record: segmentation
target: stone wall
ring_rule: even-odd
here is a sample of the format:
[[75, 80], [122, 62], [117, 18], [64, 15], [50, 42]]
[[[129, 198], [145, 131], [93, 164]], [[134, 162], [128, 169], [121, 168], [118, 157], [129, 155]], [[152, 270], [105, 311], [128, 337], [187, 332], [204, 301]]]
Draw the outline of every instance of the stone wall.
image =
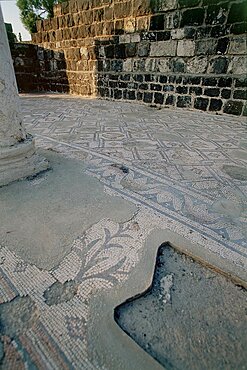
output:
[[[137, 100], [152, 105], [166, 105], [240, 115], [247, 115], [246, 68], [247, 63], [246, 50], [246, 1], [236, 0], [227, 1], [215, 0], [72, 0], [55, 6], [54, 18], [37, 22], [38, 33], [32, 35], [33, 43], [64, 55], [64, 69], [54, 66], [49, 71], [50, 78], [63, 71], [66, 75], [69, 92], [84, 95], [95, 95], [113, 99]], [[55, 84], [50, 84], [50, 88], [55, 89]]]
[[54, 51], [50, 49], [45, 49], [40, 46], [28, 43], [15, 43], [10, 45], [11, 47], [11, 51], [15, 72], [18, 88], [20, 92], [50, 91], [68, 92], [69, 88], [66, 70], [66, 64], [63, 51]]

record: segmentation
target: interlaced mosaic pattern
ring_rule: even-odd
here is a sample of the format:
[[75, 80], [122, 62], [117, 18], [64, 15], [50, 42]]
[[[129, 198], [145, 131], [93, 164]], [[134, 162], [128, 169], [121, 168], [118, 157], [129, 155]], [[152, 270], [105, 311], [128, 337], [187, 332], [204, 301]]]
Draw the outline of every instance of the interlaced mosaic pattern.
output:
[[[92, 297], [100, 291], [115, 288], [124, 283], [141, 258], [147, 236], [155, 229], [168, 229], [210, 250], [246, 269], [247, 192], [246, 157], [247, 137], [245, 123], [238, 118], [225, 117], [187, 111], [159, 110], [133, 104], [52, 96], [41, 97], [22, 97], [22, 103], [25, 123], [28, 131], [36, 135], [36, 146], [52, 150], [67, 156], [87, 161], [87, 174], [97, 177], [104, 184], [106, 193], [120, 196], [136, 204], [138, 210], [131, 220], [119, 224], [108, 219], [102, 220], [77, 237], [71, 246], [71, 250], [57, 267], [49, 271], [43, 270], [27, 263], [3, 246], [0, 250], [0, 315], [6, 325], [1, 331], [1, 346], [5, 353], [0, 360], [5, 369], [37, 368], [42, 369], [94, 369], [99, 367], [91, 358], [88, 347], [88, 322]], [[63, 287], [68, 282], [73, 282], [73, 294], [57, 302], [48, 302], [46, 295], [58, 284]], [[17, 307], [19, 314], [30, 313], [23, 327], [13, 324], [12, 313]]]

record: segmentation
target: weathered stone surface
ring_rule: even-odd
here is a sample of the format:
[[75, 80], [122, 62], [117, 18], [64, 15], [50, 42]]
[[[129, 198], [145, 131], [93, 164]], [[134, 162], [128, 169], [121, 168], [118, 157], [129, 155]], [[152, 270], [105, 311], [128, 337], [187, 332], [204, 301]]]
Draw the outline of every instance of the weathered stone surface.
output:
[[241, 115], [243, 106], [243, 103], [240, 101], [228, 101], [224, 106], [223, 110], [225, 114], [226, 113], [236, 115]]
[[208, 55], [215, 54], [216, 50], [217, 40], [213, 39], [204, 39], [196, 42], [196, 54], [199, 55]]
[[242, 74], [246, 75], [246, 74], [247, 56], [236, 56], [231, 59], [231, 60], [228, 67], [227, 72], [231, 74]]
[[190, 40], [179, 40], [178, 42], [177, 51], [177, 55], [180, 56], [193, 56], [195, 53], [195, 42]]
[[231, 54], [246, 54], [247, 47], [246, 42], [246, 37], [236, 37], [231, 39], [230, 42], [228, 53]]
[[187, 64], [187, 71], [193, 73], [205, 73], [207, 69], [208, 64], [208, 60], [207, 57], [195, 57], [191, 59], [190, 59]]
[[184, 38], [185, 36], [185, 29], [183, 28], [179, 28], [181, 29], [175, 29], [171, 31], [171, 38], [175, 40], [178, 39], [176, 40], [180, 40]]
[[151, 44], [150, 55], [151, 56], [176, 56], [177, 42], [172, 40], [173, 41], [164, 41], [156, 42]]
[[[53, 57], [43, 60], [46, 70], [42, 84], [29, 84], [30, 90], [39, 85], [43, 89], [70, 90], [76, 93], [99, 91], [100, 95], [116, 99], [144, 99], [144, 93], [138, 94], [139, 89], [152, 92], [154, 80], [159, 80], [159, 74], [177, 74], [169, 77], [169, 84], [173, 89], [172, 104], [184, 104], [177, 98], [177, 94], [190, 94], [194, 97], [205, 99], [204, 93], [213, 94], [211, 87], [220, 88], [220, 92], [215, 95], [207, 95], [214, 98], [207, 103], [207, 110], [218, 111], [216, 100], [222, 99], [224, 105], [228, 99], [245, 101], [245, 94], [241, 88], [234, 94], [236, 78], [246, 74], [246, 38], [244, 34], [247, 30], [245, 19], [242, 14], [245, 2], [238, 3], [234, 0], [228, 2], [212, 0], [143, 0], [91, 0], [72, 0], [68, 8], [65, 2], [53, 19], [38, 22], [38, 33], [33, 36], [33, 41], [48, 49], [71, 50], [71, 53], [66, 51], [64, 60], [57, 63]], [[21, 86], [27, 78], [31, 66], [22, 55], [14, 55], [16, 69], [23, 70], [18, 76], [18, 82]], [[122, 71], [131, 73], [129, 84], [121, 80], [121, 86], [109, 77], [113, 74], [119, 77]], [[66, 69], [68, 77], [73, 72], [80, 72], [80, 77], [67, 78], [61, 77], [62, 85], [59, 81], [61, 68]], [[110, 83], [106, 86], [98, 86], [100, 82], [93, 75], [94, 71], [103, 75], [104, 80]], [[143, 81], [136, 80], [131, 77], [134, 72], [145, 75]], [[77, 53], [80, 47], [86, 47], [89, 52]], [[152, 97], [152, 103], [163, 98], [157, 95]], [[35, 64], [35, 74], [41, 65], [41, 61]], [[149, 81], [145, 79], [149, 74], [156, 77]], [[226, 73], [234, 76], [233, 80], [227, 80]], [[167, 96], [162, 103], [166, 104]], [[173, 76], [175, 81], [170, 80]]]
[[204, 112], [207, 108], [209, 100], [208, 98], [198, 98], [200, 97], [196, 98], [194, 104], [194, 108], [201, 110], [204, 110]]
[[180, 25], [181, 27], [193, 25], [193, 26], [197, 26], [202, 24], [204, 19], [204, 9], [202, 8], [197, 8], [193, 9], [185, 10], [182, 14], [181, 22]]

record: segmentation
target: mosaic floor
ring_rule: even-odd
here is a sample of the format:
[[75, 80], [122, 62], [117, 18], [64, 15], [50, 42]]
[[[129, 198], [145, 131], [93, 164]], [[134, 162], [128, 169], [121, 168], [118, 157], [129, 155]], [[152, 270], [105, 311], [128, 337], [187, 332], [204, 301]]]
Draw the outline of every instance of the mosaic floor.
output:
[[[66, 156], [83, 160], [87, 165], [87, 173], [97, 178], [103, 183], [108, 194], [120, 196], [136, 205], [138, 210], [131, 220], [118, 224], [104, 218], [77, 238], [71, 246], [71, 251], [56, 268], [49, 271], [40, 269], [27, 263], [3, 246], [0, 250], [0, 303], [11, 306], [17, 302], [15, 298], [21, 299], [21, 309], [30, 303], [27, 299], [32, 299], [34, 321], [31, 316], [22, 331], [14, 328], [12, 334], [4, 331], [0, 345], [0, 357], [5, 369], [108, 369], [107, 365], [101, 362], [88, 346], [88, 322], [90, 315], [91, 300], [99, 291], [113, 289], [127, 281], [130, 273], [135, 269], [142, 255], [145, 239], [155, 229], [168, 229], [246, 270], [247, 264], [247, 129], [245, 119], [179, 110], [157, 109], [135, 104], [52, 95], [40, 96], [23, 95], [21, 100], [26, 128], [35, 136], [37, 147], [52, 150]], [[68, 281], [74, 281], [77, 287], [76, 294], [63, 302], [48, 305], [44, 293], [56, 282], [64, 284]]]

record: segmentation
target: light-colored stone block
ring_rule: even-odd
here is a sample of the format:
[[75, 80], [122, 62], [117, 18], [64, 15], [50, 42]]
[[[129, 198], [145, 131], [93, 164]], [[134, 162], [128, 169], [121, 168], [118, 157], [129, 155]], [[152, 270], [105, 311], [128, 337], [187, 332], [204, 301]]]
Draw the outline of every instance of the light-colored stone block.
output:
[[190, 40], [180, 40], [178, 41], [177, 54], [179, 56], [194, 56], [195, 52], [195, 42]]
[[134, 42], [140, 42], [140, 34], [136, 33], [131, 35], [130, 36], [130, 42], [136, 43]]
[[123, 34], [125, 35], [120, 35], [119, 38], [119, 43], [129, 43], [130, 41], [130, 34]]
[[247, 56], [235, 56], [237, 57], [233, 57], [229, 64], [228, 68], [227, 73], [234, 74], [247, 74]]
[[228, 54], [242, 54], [246, 55], [247, 46], [246, 43], [246, 37], [239, 37], [231, 39], [228, 51]]
[[125, 19], [124, 22], [124, 28], [125, 32], [129, 32], [131, 33], [135, 32], [136, 23], [135, 19]]
[[183, 39], [185, 35], [184, 28], [179, 28], [181, 29], [175, 29], [171, 30], [171, 38], [175, 40], [177, 40], [175, 39], [179, 40]]
[[129, 72], [132, 71], [132, 59], [128, 58], [130, 59], [125, 60], [123, 63], [123, 71]]
[[176, 54], [177, 45], [177, 41], [173, 41], [168, 40], [170, 41], [163, 41], [151, 43], [150, 57], [151, 56], [155, 57], [170, 56], [175, 56]]
[[207, 57], [202, 57], [198, 56], [200, 57], [195, 57], [191, 59], [187, 62], [187, 72], [190, 72], [196, 74], [201, 73], [205, 73], [206, 69], [207, 69], [208, 61]]
[[170, 60], [169, 58], [160, 58], [156, 60], [156, 68], [157, 72], [163, 73], [166, 72], [170, 72], [172, 71], [171, 67]]
[[147, 58], [145, 61], [145, 70], [148, 71], [153, 72], [155, 68], [155, 59]]

